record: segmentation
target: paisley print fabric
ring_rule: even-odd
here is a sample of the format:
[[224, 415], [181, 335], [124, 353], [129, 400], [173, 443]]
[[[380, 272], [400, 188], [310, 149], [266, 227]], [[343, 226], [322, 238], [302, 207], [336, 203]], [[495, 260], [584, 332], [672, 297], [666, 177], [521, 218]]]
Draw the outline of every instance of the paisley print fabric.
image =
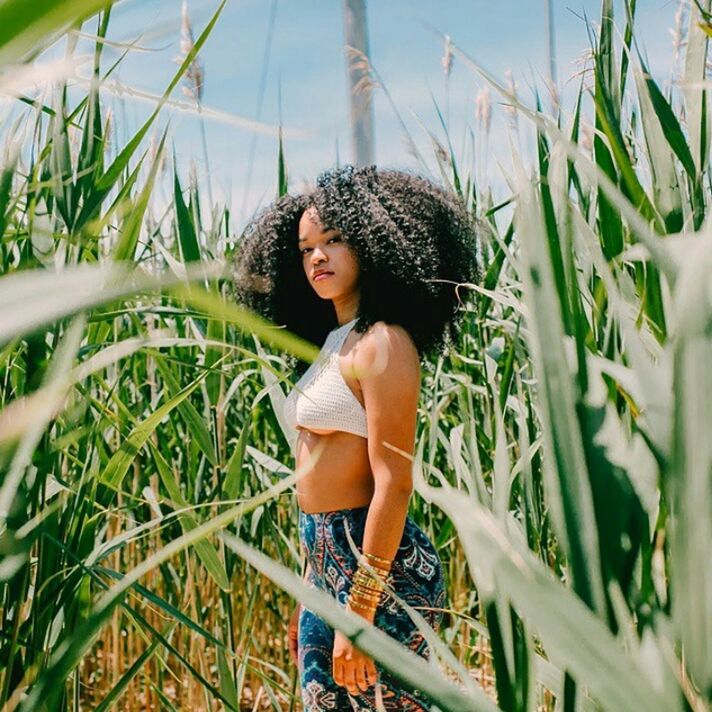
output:
[[[407, 690], [376, 662], [380, 683], [355, 697], [334, 682], [332, 674], [333, 630], [311, 610], [302, 606], [299, 621], [299, 636], [298, 641], [300, 680], [305, 711], [336, 710], [340, 712], [376, 710], [376, 688], [380, 686], [379, 699], [384, 709], [411, 712], [431, 711], [431, 706], [424, 694]], [[311, 568], [309, 583], [333, 596], [342, 607], [346, 605], [352, 579], [357, 567], [357, 561], [349, 546], [346, 527], [357, 547], [361, 548], [368, 506], [315, 514], [300, 513], [300, 539]], [[397, 594], [411, 606], [417, 609], [435, 630], [439, 630], [445, 599], [445, 584], [442, 566], [434, 546], [427, 535], [407, 516], [403, 536], [392, 566], [392, 585]], [[429, 659], [429, 649], [423, 636], [402, 607], [389, 597], [381, 603], [376, 613], [375, 625], [425, 659]]]

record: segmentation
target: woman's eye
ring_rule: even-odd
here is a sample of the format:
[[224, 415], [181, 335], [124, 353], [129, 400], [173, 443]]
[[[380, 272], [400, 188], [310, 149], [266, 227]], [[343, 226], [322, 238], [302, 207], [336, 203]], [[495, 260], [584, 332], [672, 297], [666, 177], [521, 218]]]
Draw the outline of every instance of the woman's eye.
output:
[[[327, 244], [333, 240], [340, 241], [342, 241], [342, 236], [340, 235], [336, 235], [331, 237], [327, 240]], [[303, 255], [307, 253], [307, 251], [311, 250], [313, 248], [307, 247], [300, 249], [300, 253]]]

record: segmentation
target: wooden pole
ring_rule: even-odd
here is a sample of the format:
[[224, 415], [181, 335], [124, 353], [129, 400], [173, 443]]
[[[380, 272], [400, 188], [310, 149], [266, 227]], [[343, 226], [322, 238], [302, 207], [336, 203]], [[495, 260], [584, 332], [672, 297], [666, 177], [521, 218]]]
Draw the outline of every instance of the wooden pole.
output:
[[374, 160], [372, 89], [369, 79], [369, 61], [369, 55], [365, 0], [343, 0], [344, 36], [349, 95], [353, 163], [357, 166], [373, 164]]

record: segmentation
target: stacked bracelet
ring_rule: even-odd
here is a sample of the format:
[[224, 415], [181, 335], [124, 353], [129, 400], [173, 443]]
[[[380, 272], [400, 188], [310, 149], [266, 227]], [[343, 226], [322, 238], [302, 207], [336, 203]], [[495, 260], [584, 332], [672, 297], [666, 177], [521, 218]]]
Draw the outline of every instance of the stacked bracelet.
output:
[[348, 599], [349, 607], [372, 613], [376, 610], [385, 586], [384, 585], [388, 578], [392, 562], [372, 554], [364, 553], [359, 559], [358, 567], [353, 579]]
[[373, 568], [382, 569], [388, 572], [392, 565], [392, 560], [385, 559], [369, 553], [364, 552], [362, 555]]

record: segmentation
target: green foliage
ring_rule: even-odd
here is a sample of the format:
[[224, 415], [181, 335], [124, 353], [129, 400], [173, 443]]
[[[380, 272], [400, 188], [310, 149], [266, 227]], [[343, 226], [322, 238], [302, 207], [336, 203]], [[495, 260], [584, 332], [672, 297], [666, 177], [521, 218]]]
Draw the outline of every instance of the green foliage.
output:
[[[134, 688], [153, 693], [164, 707], [181, 706], [163, 684], [176, 674], [233, 710], [260, 684], [274, 710], [294, 702], [294, 672], [280, 643], [293, 595], [339, 627], [406, 682], [427, 689], [442, 710], [491, 709], [526, 712], [559, 703], [563, 709], [702, 709], [712, 703], [712, 482], [712, 317], [708, 101], [705, 80], [711, 3], [695, 3], [691, 11], [683, 92], [664, 93], [636, 52], [634, 1], [625, 2], [625, 31], [619, 41], [610, 0], [605, 0], [593, 47], [591, 91], [579, 93], [570, 127], [526, 105], [452, 44], [453, 52], [488, 81], [533, 129], [538, 154], [533, 168], [514, 153], [513, 195], [496, 204], [457, 161], [443, 115], [435, 105], [444, 140], [429, 131], [442, 177], [469, 202], [480, 224], [485, 277], [464, 302], [468, 317], [450, 351], [425, 367], [413, 467], [417, 493], [411, 513], [435, 541], [449, 573], [453, 606], [441, 637], [425, 630], [443, 670], [425, 665], [300, 581], [291, 443], [281, 426], [286, 351], [311, 359], [317, 349], [233, 304], [228, 283], [234, 249], [228, 210], [204, 224], [197, 185], [181, 180], [175, 162], [168, 178], [169, 214], [156, 218], [167, 129], [159, 130], [153, 152], [145, 147], [166, 102], [209, 36], [225, 4], [221, 2], [148, 120], [114, 155], [108, 143], [102, 94], [102, 39], [107, 35], [109, 9], [99, 16], [92, 88], [72, 107], [64, 90], [52, 107], [23, 102], [30, 144], [0, 167], [0, 700], [25, 710], [67, 708], [80, 697], [81, 668], [119, 624], [140, 642], [102, 698], [87, 702], [106, 710]], [[67, 28], [104, 7], [105, 3], [0, 1], [0, 64], [29, 60]], [[497, 704], [471, 677], [473, 646], [486, 640], [491, 648]], [[278, 196], [288, 190], [287, 163], [280, 134], [277, 153]], [[212, 669], [191, 656], [195, 640], [212, 653]], [[594, 131], [590, 147], [583, 144], [586, 124]]]

